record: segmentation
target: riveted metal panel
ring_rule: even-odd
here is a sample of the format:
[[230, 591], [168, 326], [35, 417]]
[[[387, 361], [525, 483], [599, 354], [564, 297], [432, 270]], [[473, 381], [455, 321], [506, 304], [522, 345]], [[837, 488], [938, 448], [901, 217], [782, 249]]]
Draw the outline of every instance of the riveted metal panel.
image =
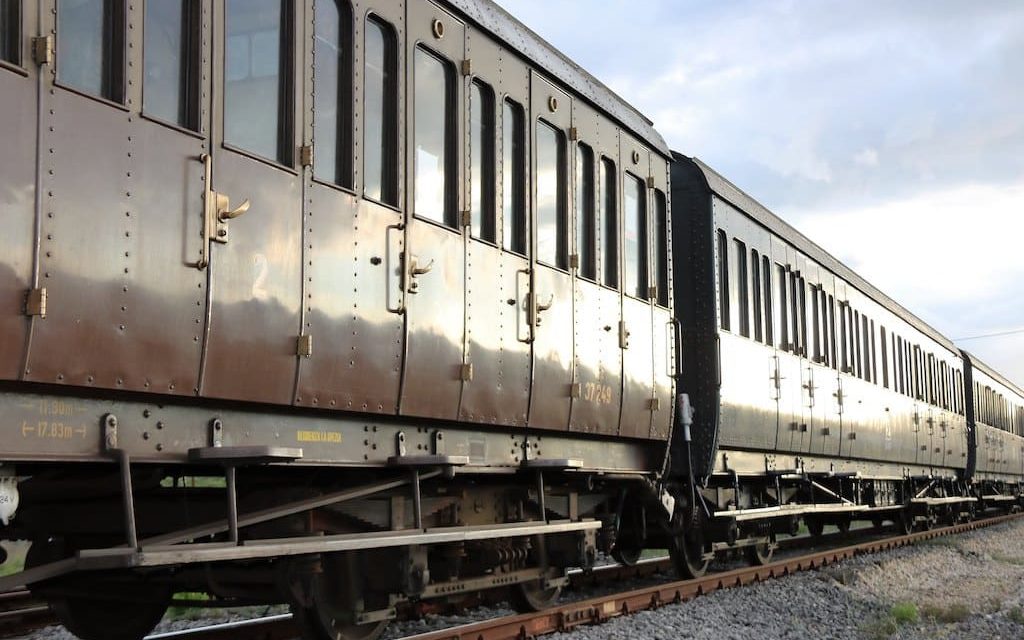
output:
[[[467, 244], [466, 269], [466, 361], [473, 367], [471, 380], [464, 380], [459, 415], [462, 421], [525, 426], [529, 404], [532, 356], [527, 315], [530, 270], [528, 260], [487, 241], [469, 236]], [[501, 242], [501, 213], [502, 205], [501, 182], [503, 155], [501, 146], [502, 82], [507, 54], [486, 33], [467, 27], [466, 53], [470, 75], [466, 77], [467, 84], [476, 81], [484, 84], [494, 92], [493, 139], [495, 182], [492, 194], [496, 220], [495, 237]], [[468, 168], [472, 142], [467, 134], [464, 156]], [[466, 117], [470, 117], [470, 108], [480, 108], [467, 102]]]
[[[225, 244], [215, 243], [211, 251], [209, 324], [200, 391], [205, 396], [286, 404], [293, 402], [296, 374], [296, 341], [300, 325], [301, 282], [302, 178], [294, 168], [295, 158], [284, 164], [253, 155], [224, 143], [224, 4], [215, 4], [214, 77], [213, 189], [229, 198], [232, 209], [249, 199], [249, 212], [230, 222], [230, 240]], [[294, 55], [294, 112], [301, 114], [302, 55]], [[300, 3], [296, 3], [295, 41], [300, 44], [304, 35]], [[301, 139], [298, 121], [290, 139], [297, 143]]]
[[[25, 380], [118, 388], [142, 388], [143, 379], [126, 375], [140, 370], [140, 363], [131, 361], [136, 332], [146, 328], [131, 325], [126, 316], [133, 275], [130, 252], [139, 229], [138, 217], [125, 216], [139, 203], [131, 173], [133, 160], [129, 155], [135, 142], [131, 133], [133, 114], [120, 105], [57, 85], [54, 77], [61, 62], [59, 51], [55, 63], [46, 69], [41, 145], [45, 152], [42, 165], [43, 213], [40, 238], [40, 282], [48, 294], [47, 317], [35, 323]], [[43, 32], [55, 36], [55, 3], [48, 2]]]
[[36, 127], [40, 125], [37, 93], [40, 73], [33, 63], [29, 36], [36, 33], [36, 1], [22, 2], [22, 67], [0, 63], [0, 138], [3, 148], [0, 158], [0, 240], [0, 379], [15, 379], [21, 376], [27, 346], [26, 342], [30, 325], [41, 320], [25, 316], [26, 293], [34, 286], [33, 271], [36, 210]]
[[[622, 324], [619, 341], [623, 359], [622, 378], [622, 400], [619, 423], [619, 434], [628, 437], [649, 437], [652, 417], [651, 404], [654, 393], [654, 350], [653, 329], [650, 320], [652, 309], [649, 293], [649, 287], [638, 296], [632, 283], [624, 283], [622, 301]], [[623, 265], [625, 265], [625, 253], [624, 249], [627, 231], [625, 203], [625, 184], [627, 180], [638, 179], [643, 197], [644, 218], [647, 224], [647, 238], [651, 238], [650, 225], [653, 212], [652, 195], [649, 188], [650, 153], [641, 143], [626, 133], [619, 133], [619, 161], [623, 181], [620, 232], [622, 240]], [[649, 265], [652, 253], [648, 250], [647, 266], [647, 283], [651, 282]]]
[[[453, 419], [457, 417], [463, 381], [465, 310], [465, 251], [464, 230], [433, 223], [417, 217], [413, 211], [416, 150], [410, 142], [407, 157], [407, 192], [409, 196], [406, 219], [405, 281], [406, 349], [399, 413], [406, 415]], [[408, 3], [406, 25], [408, 41], [406, 47], [407, 81], [407, 136], [410, 141], [415, 140], [414, 95], [414, 57], [421, 46], [443, 58], [450, 68], [456, 89], [453, 103], [456, 115], [460, 113], [464, 98], [464, 85], [458, 74], [464, 55], [464, 24], [441, 7], [423, 0]], [[453, 214], [463, 210], [461, 141], [464, 130], [463, 122], [456, 117], [455, 156], [447, 170], [456, 172], [457, 197]], [[416, 270], [427, 270], [414, 277]], [[443, 31], [440, 36], [437, 30], [438, 24]]]
[[[573, 378], [573, 284], [571, 274], [566, 270], [537, 260], [536, 183], [532, 184], [530, 201], [533, 213], [532, 238], [534, 257], [534, 272], [532, 282], [533, 308], [530, 313], [534, 318], [534, 367], [529, 420], [530, 426], [548, 429], [566, 430], [569, 424]], [[572, 98], [534, 72], [531, 75], [531, 121], [529, 135], [533, 143], [531, 147], [536, 150], [536, 133], [541, 121], [556, 128], [560, 133], [566, 152], [561, 164], [567, 192], [564, 196], [566, 222], [565, 228], [567, 248], [571, 237], [568, 208], [570, 185], [570, 161], [568, 133], [572, 122]], [[536, 154], [531, 154], [531, 175], [537, 176]]]
[[[672, 251], [671, 196], [668, 186], [668, 163], [660, 155], [650, 153], [650, 176], [652, 180], [650, 194], [651, 228], [650, 243], [651, 283], [656, 284], [658, 250], [667, 250], [667, 281], [662, 285], [668, 288], [668, 307], [661, 307], [658, 303], [658, 292], [653, 296], [652, 313], [652, 339], [654, 375], [653, 404], [650, 436], [656, 439], [666, 439], [670, 434], [675, 406], [674, 400], [677, 334], [671, 311], [674, 295], [672, 280], [674, 255]], [[659, 192], [665, 203], [666, 226], [664, 238], [657, 235], [657, 211], [656, 196]]]

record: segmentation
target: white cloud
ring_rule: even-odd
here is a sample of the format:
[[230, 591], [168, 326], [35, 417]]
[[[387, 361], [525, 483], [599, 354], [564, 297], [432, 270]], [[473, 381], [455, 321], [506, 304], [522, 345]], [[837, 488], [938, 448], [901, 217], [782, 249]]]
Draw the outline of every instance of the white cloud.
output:
[[879, 156], [877, 151], [872, 148], [866, 148], [854, 155], [853, 160], [855, 164], [867, 167], [877, 167], [879, 163]]

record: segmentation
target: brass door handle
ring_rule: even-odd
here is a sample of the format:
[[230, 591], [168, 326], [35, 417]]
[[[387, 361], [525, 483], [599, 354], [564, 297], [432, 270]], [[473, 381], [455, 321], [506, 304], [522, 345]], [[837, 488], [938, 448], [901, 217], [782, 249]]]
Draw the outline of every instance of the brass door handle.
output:
[[239, 217], [247, 212], [250, 207], [250, 202], [247, 198], [235, 209], [230, 209], [230, 199], [226, 196], [222, 194], [217, 194], [217, 217], [219, 221], [227, 221]]
[[432, 258], [424, 267], [420, 267], [415, 259], [411, 263], [410, 268], [410, 272], [413, 277], [415, 277], [429, 273], [433, 267], [434, 261]]
[[537, 303], [537, 312], [539, 313], [548, 310], [552, 307], [554, 300], [553, 294], [549, 294], [549, 299], [547, 303]]

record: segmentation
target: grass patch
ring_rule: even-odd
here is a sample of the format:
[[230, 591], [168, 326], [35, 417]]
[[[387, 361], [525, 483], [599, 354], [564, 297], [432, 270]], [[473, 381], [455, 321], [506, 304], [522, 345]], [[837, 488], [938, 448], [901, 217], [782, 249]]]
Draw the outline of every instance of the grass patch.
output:
[[644, 560], [647, 559], [652, 559], [666, 557], [669, 555], [667, 549], [644, 549], [641, 554], [640, 559]]
[[1007, 611], [1006, 616], [1010, 621], [1018, 625], [1024, 626], [1024, 609], [1019, 605], [1015, 605]]
[[957, 539], [953, 536], [941, 536], [939, 537], [916, 542], [915, 545], [951, 548], [955, 548], [959, 545]]
[[[207, 615], [208, 609], [200, 607], [176, 606], [172, 606], [167, 609], [166, 617], [170, 620], [194, 620], [202, 618]], [[208, 593], [201, 592], [180, 592], [174, 594], [174, 600], [209, 601], [211, 598]]]
[[920, 615], [917, 607], [914, 603], [908, 602], [894, 604], [890, 610], [890, 616], [899, 624], [912, 624], [919, 621]]
[[954, 604], [948, 607], [939, 607], [931, 605], [922, 606], [920, 612], [922, 617], [933, 620], [940, 623], [946, 624], [962, 622], [971, 616], [971, 610], [965, 605], [961, 604]]
[[886, 640], [896, 633], [902, 625], [918, 623], [920, 616], [918, 608], [913, 602], [901, 602], [893, 605], [888, 614], [880, 619], [862, 626], [861, 630], [864, 636], [870, 640]]
[[6, 542], [2, 544], [8, 553], [7, 560], [0, 567], [0, 577], [8, 576], [23, 570], [25, 559], [29, 544], [25, 543], [10, 543]]

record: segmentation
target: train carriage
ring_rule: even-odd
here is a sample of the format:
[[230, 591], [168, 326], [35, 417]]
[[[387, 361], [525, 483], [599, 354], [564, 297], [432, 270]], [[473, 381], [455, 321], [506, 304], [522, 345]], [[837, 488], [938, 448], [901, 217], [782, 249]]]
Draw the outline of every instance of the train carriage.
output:
[[33, 540], [28, 571], [10, 579], [48, 598], [68, 628], [84, 638], [138, 638], [157, 622], [173, 590], [204, 590], [225, 601], [290, 602], [309, 638], [370, 637], [413, 602], [511, 584], [520, 607], [539, 607], [556, 595], [569, 566], [589, 566], [597, 550], [624, 551], [623, 504], [665, 511], [657, 493], [675, 405], [669, 245], [668, 149], [648, 120], [490, 1], [280, 0], [17, 0], [2, 2], [0, 213], [5, 231], [0, 242], [0, 413], [5, 496], [20, 497], [20, 508], [4, 511], [4, 538]]

